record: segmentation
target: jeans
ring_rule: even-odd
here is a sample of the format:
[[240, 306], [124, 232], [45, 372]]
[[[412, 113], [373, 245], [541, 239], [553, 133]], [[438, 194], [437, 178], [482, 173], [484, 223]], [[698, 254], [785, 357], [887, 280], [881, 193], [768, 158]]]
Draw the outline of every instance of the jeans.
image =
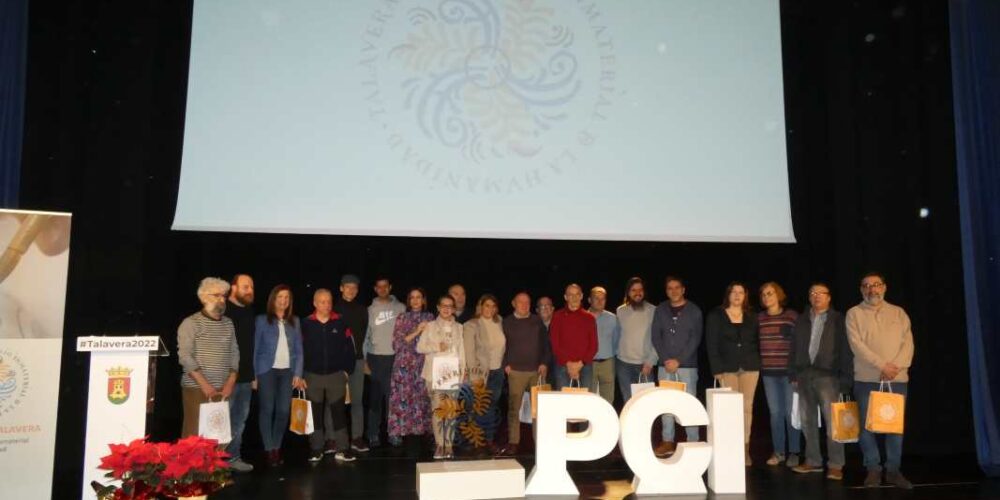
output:
[[[864, 458], [863, 463], [869, 471], [880, 471], [881, 457], [875, 434], [868, 431], [863, 424], [867, 415], [870, 392], [879, 390], [880, 383], [876, 383], [855, 381], [854, 386], [855, 399], [858, 401], [860, 417], [862, 421], [859, 442]], [[885, 468], [887, 472], [898, 472], [901, 465], [901, 459], [903, 438], [903, 434], [885, 434], [885, 449], [886, 455]], [[892, 392], [906, 396], [908, 388], [908, 383], [893, 383], [891, 387]]]
[[356, 363], [354, 371], [350, 376], [349, 383], [349, 387], [351, 403], [351, 439], [357, 439], [363, 436], [365, 414], [363, 401], [365, 376], [364, 369], [365, 363], [364, 359], [358, 359]]
[[230, 461], [241, 460], [241, 451], [242, 437], [250, 409], [252, 390], [250, 381], [235, 384], [229, 399], [230, 416], [232, 436], [232, 440], [226, 447], [226, 451], [230, 456]]
[[[593, 364], [585, 364], [581, 370], [579, 376], [579, 387], [580, 387], [590, 390], [593, 374]], [[570, 378], [565, 365], [561, 365], [557, 367], [556, 374], [556, 380], [558, 387], [554, 390], [560, 390], [565, 387], [570, 387]], [[578, 387], [575, 382], [572, 387]]]
[[[680, 368], [675, 372], [676, 378], [672, 375], [668, 375], [665, 368], [661, 366], [658, 370], [658, 380], [677, 380], [686, 384], [686, 392], [697, 398], [698, 369], [693, 367], [687, 368]], [[662, 431], [662, 436], [663, 441], [673, 442], [675, 437], [675, 424], [673, 415], [661, 415]], [[685, 430], [687, 442], [696, 442], [700, 440], [699, 431], [699, 426], [685, 426]]]
[[371, 380], [367, 432], [369, 442], [376, 446], [380, 443], [381, 429], [386, 420], [388, 412], [388, 399], [390, 394], [391, 376], [394, 359], [394, 355], [382, 355], [368, 354], [367, 361], [371, 371]]
[[821, 409], [826, 428], [829, 459], [828, 465], [833, 468], [841, 468], [845, 465], [844, 444], [835, 442], [832, 438], [831, 404], [838, 401], [839, 391], [839, 383], [838, 378], [808, 369], [800, 374], [797, 386], [800, 402], [800, 413], [802, 425], [802, 432], [806, 440], [806, 463], [811, 466], [819, 467], [823, 465], [822, 455], [820, 451], [819, 432], [815, 409], [818, 404]]
[[[491, 395], [490, 404], [486, 414], [496, 414], [498, 424], [503, 417], [499, 414], [499, 404], [503, 391], [505, 383], [505, 374], [503, 368], [494, 370], [490, 370], [486, 382], [487, 389], [491, 391]], [[489, 427], [486, 431], [486, 440], [493, 443], [495, 436], [496, 426], [487, 426]], [[509, 425], [518, 425], [519, 421], [509, 422]], [[517, 397], [517, 402], [520, 403], [521, 399]]]
[[786, 451], [786, 432], [788, 439], [787, 454], [798, 454], [801, 450], [801, 432], [791, 425], [791, 410], [794, 391], [787, 376], [779, 376], [763, 375], [762, 380], [770, 415], [770, 424], [773, 450], [775, 454], [784, 455]]
[[[619, 359], [615, 359], [615, 379], [616, 379], [623, 398], [623, 404], [627, 403], [631, 398], [631, 384], [638, 383], [641, 373], [642, 365], [628, 363]], [[654, 382], [652, 373], [648, 377], [644, 377], [644, 382]]]
[[293, 374], [290, 369], [271, 369], [258, 376], [259, 416], [259, 427], [265, 451], [277, 450], [281, 449], [283, 438], [289, 424]]

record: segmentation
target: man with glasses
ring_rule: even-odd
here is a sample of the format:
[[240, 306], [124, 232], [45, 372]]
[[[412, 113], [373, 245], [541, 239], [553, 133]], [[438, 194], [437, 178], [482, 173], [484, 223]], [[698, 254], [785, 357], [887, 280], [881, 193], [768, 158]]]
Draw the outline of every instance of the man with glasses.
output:
[[[849, 310], [846, 317], [846, 326], [850, 345], [854, 355], [854, 390], [862, 419], [866, 415], [870, 392], [879, 390], [880, 382], [891, 382], [892, 392], [906, 396], [908, 388], [908, 372], [914, 352], [914, 344], [909, 317], [903, 309], [885, 301], [886, 281], [881, 273], [868, 273], [862, 277], [860, 288], [863, 301]], [[885, 463], [885, 481], [902, 489], [912, 489], [912, 484], [900, 473], [903, 434], [885, 434]], [[862, 426], [859, 440], [868, 474], [863, 484], [867, 487], [878, 487], [881, 483], [881, 458], [876, 436]]]
[[833, 480], [843, 480], [842, 469], [845, 463], [844, 444], [832, 440], [831, 404], [838, 401], [838, 395], [850, 393], [853, 382], [853, 356], [848, 342], [843, 314], [831, 308], [830, 288], [824, 283], [814, 283], [809, 290], [810, 311], [798, 317], [793, 328], [791, 352], [788, 367], [789, 378], [799, 397], [800, 407], [808, 410], [800, 412], [802, 419], [802, 431], [806, 440], [806, 463], [795, 465], [792, 470], [798, 473], [821, 472], [823, 462], [820, 450], [817, 415], [812, 409], [819, 405], [826, 425], [827, 435], [827, 449], [829, 456], [827, 478]]
[[546, 366], [550, 367], [550, 377], [546, 381], [554, 387], [552, 388], [558, 388], [554, 375], [555, 371], [555, 359], [551, 349], [551, 344], [549, 330], [553, 315], [555, 310], [553, 302], [551, 298], [547, 296], [541, 296], [536, 300], [535, 312], [542, 321], [544, 328], [545, 341], [549, 346], [545, 360]]
[[200, 405], [216, 397], [226, 399], [232, 394], [239, 370], [240, 358], [233, 322], [223, 314], [226, 308], [227, 297], [231, 285], [222, 279], [209, 277], [202, 280], [197, 291], [197, 295], [202, 304], [202, 309], [184, 319], [178, 329], [178, 359], [184, 373], [181, 378], [183, 413], [182, 438], [198, 434]]
[[582, 288], [575, 283], [567, 286], [564, 293], [566, 306], [554, 313], [550, 327], [550, 337], [557, 368], [556, 377], [560, 387], [567, 387], [575, 380], [575, 386], [590, 389], [592, 375], [592, 363], [598, 347], [596, 321], [593, 315], [581, 307], [583, 296]]

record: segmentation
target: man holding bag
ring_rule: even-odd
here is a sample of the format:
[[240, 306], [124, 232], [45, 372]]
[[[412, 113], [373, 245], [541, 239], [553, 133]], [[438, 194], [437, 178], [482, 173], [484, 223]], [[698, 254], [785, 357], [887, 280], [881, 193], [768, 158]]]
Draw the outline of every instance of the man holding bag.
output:
[[799, 316], [794, 325], [788, 372], [790, 380], [798, 395], [801, 409], [802, 431], [806, 441], [806, 461], [791, 468], [798, 473], [822, 472], [822, 461], [815, 407], [820, 405], [827, 432], [827, 448], [829, 456], [827, 478], [834, 480], [843, 480], [842, 470], [845, 460], [843, 443], [833, 440], [833, 421], [831, 417], [831, 405], [838, 400], [839, 394], [850, 393], [853, 381], [853, 356], [848, 342], [843, 314], [831, 308], [831, 296], [829, 287], [824, 283], [814, 283], [809, 290], [810, 310]]
[[[870, 394], [879, 391], [880, 382], [891, 382], [891, 391], [906, 397], [908, 381], [908, 369], [911, 365], [914, 349], [910, 319], [903, 309], [885, 301], [884, 297], [887, 287], [884, 277], [878, 273], [869, 273], [862, 277], [860, 289], [864, 301], [847, 312], [846, 325], [850, 345], [854, 355], [854, 392], [859, 403], [861, 419], [867, 418]], [[904, 489], [911, 489], [912, 485], [900, 472], [903, 436], [901, 424], [899, 433], [885, 435], [886, 462], [886, 482]], [[868, 472], [864, 485], [869, 488], [881, 485], [881, 457], [875, 435], [862, 426], [859, 440]]]
[[348, 380], [356, 365], [352, 332], [343, 316], [332, 311], [332, 293], [326, 289], [318, 289], [314, 294], [314, 313], [302, 321], [302, 330], [304, 361], [304, 377], [308, 388], [307, 397], [311, 404], [315, 421], [315, 431], [310, 436], [311, 453], [309, 462], [319, 462], [325, 454], [335, 454], [335, 460], [342, 462], [354, 461], [355, 457], [350, 448], [347, 427], [345, 401]]
[[233, 323], [224, 313], [230, 284], [223, 280], [209, 277], [202, 280], [197, 291], [197, 295], [202, 304], [202, 309], [184, 319], [178, 329], [178, 359], [183, 371], [181, 379], [183, 409], [184, 413], [182, 438], [199, 434], [199, 407], [214, 397], [228, 398], [233, 392], [239, 369], [240, 356]]

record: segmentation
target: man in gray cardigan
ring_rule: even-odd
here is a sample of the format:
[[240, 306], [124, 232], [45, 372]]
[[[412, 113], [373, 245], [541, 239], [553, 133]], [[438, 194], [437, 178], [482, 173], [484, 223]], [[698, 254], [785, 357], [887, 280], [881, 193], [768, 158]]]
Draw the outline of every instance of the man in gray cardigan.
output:
[[847, 336], [844, 315], [830, 307], [831, 296], [829, 287], [823, 283], [814, 283], [809, 290], [810, 311], [799, 316], [793, 330], [793, 340], [789, 363], [789, 377], [799, 396], [802, 431], [806, 441], [806, 461], [792, 468], [797, 473], [822, 472], [823, 461], [821, 456], [815, 408], [819, 405], [826, 424], [827, 434], [828, 465], [827, 478], [833, 480], [842, 480], [842, 469], [845, 463], [844, 445], [832, 439], [831, 403], [838, 401], [839, 394], [850, 394], [853, 383], [853, 356]]

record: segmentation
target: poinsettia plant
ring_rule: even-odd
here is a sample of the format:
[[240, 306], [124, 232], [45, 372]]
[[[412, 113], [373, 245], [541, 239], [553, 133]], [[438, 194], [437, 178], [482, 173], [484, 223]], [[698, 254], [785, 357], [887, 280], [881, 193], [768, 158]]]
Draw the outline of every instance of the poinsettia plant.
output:
[[145, 438], [135, 440], [127, 444], [109, 444], [111, 453], [101, 459], [100, 469], [107, 470], [106, 477], [120, 481], [120, 485], [96, 485], [99, 499], [153, 499], [161, 497], [185, 497], [207, 495], [219, 490], [230, 482], [230, 470], [227, 461], [228, 454], [220, 450], [217, 441], [196, 436], [192, 436], [173, 443], [152, 443]]

